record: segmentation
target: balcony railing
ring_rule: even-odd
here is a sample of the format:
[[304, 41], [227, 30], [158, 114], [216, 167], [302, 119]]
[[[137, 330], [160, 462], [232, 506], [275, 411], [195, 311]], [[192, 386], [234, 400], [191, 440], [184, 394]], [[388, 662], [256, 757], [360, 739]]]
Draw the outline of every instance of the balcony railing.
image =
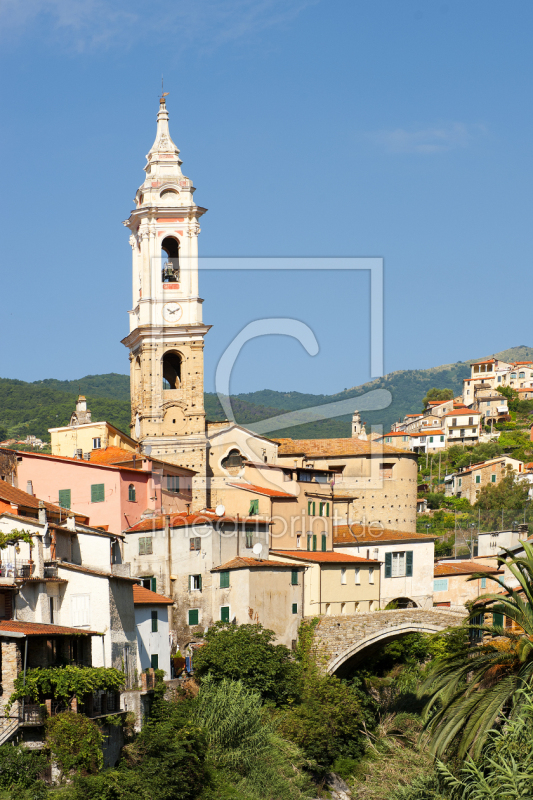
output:
[[16, 578], [20, 579], [29, 578], [34, 574], [35, 564], [31, 561], [18, 559], [14, 562], [0, 562], [0, 578]]

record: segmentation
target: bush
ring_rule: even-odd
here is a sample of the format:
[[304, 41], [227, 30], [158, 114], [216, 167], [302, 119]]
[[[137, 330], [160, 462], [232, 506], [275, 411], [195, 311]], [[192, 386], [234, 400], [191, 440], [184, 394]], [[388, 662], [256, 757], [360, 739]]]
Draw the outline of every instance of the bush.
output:
[[93, 721], [82, 714], [78, 714], [71, 711], [66, 711], [46, 720], [46, 741], [54, 759], [65, 775], [75, 772], [83, 774], [95, 773], [101, 769], [103, 762], [102, 746], [103, 742], [103, 735], [98, 725]]
[[[36, 798], [45, 789], [44, 785], [37, 779], [47, 766], [47, 759], [43, 753], [8, 743], [0, 746], [0, 787], [4, 789], [20, 789], [36, 787]], [[16, 795], [20, 797], [18, 790]]]

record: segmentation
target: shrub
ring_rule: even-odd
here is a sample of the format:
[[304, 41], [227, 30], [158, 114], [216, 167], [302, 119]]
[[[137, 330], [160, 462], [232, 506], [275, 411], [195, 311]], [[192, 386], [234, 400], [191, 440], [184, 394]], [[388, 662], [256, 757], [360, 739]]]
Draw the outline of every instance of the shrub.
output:
[[101, 769], [103, 762], [102, 746], [103, 742], [103, 735], [98, 725], [93, 721], [82, 714], [78, 714], [71, 711], [66, 711], [46, 720], [46, 740], [54, 759], [58, 764], [65, 775], [74, 772], [85, 774], [95, 773]]

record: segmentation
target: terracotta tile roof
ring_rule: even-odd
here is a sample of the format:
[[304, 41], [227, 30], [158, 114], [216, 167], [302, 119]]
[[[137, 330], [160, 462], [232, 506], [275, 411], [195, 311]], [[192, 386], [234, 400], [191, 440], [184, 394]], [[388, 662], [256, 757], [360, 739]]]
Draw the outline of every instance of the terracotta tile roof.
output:
[[392, 436], [403, 436], [410, 435], [403, 431], [392, 431], [387, 433], [380, 436], [380, 438]]
[[467, 575], [476, 573], [497, 574], [503, 574], [503, 570], [499, 569], [475, 562], [469, 561], [463, 561], [459, 562], [450, 562], [446, 563], [438, 562], [434, 565], [434, 573], [435, 577], [462, 575]]
[[415, 532], [407, 532], [390, 529], [372, 528], [368, 526], [363, 526], [357, 523], [348, 524], [333, 526], [333, 542], [334, 546], [340, 546], [348, 544], [356, 545], [360, 543], [380, 543], [400, 541], [432, 541], [439, 537]]
[[[0, 499], [23, 508], [39, 509], [39, 498], [11, 485], [5, 481], [0, 481]], [[44, 500], [44, 508], [56, 514], [65, 514], [65, 510]], [[85, 515], [79, 515], [86, 519]]]
[[234, 569], [250, 568], [255, 569], [260, 569], [283, 568], [288, 569], [294, 566], [287, 562], [283, 562], [267, 559], [261, 559], [261, 560], [249, 557], [239, 557], [234, 558], [226, 563], [212, 569], [211, 572], [224, 571]]
[[139, 584], [135, 584], [133, 587], [133, 599], [134, 605], [155, 605], [159, 604], [168, 605], [173, 605], [173, 600], [170, 598], [152, 591]]
[[310, 561], [316, 563], [354, 563], [379, 564], [379, 561], [360, 557], [347, 555], [336, 552], [307, 551], [297, 550], [291, 550], [289, 551], [271, 551], [278, 556], [285, 556], [288, 558], [296, 558], [305, 561]]
[[466, 416], [464, 415], [471, 416], [480, 416], [481, 412], [476, 411], [463, 407], [447, 413], [443, 415], [443, 418], [449, 417]]
[[352, 438], [318, 439], [295, 440], [288, 438], [274, 440], [279, 444], [278, 456], [293, 455], [304, 455], [309, 458], [345, 456], [387, 453], [400, 455], [405, 457], [411, 455], [405, 451], [397, 449], [389, 445], [372, 446], [372, 442]]
[[[263, 525], [268, 525], [273, 524], [269, 521], [255, 516], [250, 517], [224, 516], [218, 516], [213, 512], [201, 512], [203, 513], [191, 514], [182, 513], [170, 515], [170, 526], [173, 528], [190, 526], [195, 524], [216, 523], [257, 523]], [[163, 515], [143, 520], [125, 531], [126, 533], [149, 532], [153, 530], [162, 530], [165, 526], [165, 518]]]
[[427, 429], [429, 430], [424, 430], [414, 433], [410, 434], [411, 437], [423, 436], [436, 435], [443, 435], [444, 431], [437, 429]]
[[258, 494], [274, 498], [289, 499], [296, 500], [296, 496], [282, 491], [263, 487], [251, 484], [233, 483], [235, 484], [227, 484], [230, 486], [252, 492]]
[[533, 362], [531, 361], [518, 361], [516, 362], [512, 362], [512, 365], [515, 366], [524, 365], [528, 365], [533, 364]]
[[[118, 464], [100, 462], [93, 460], [92, 453], [100, 451], [91, 451], [91, 459], [87, 460], [80, 458], [71, 457], [45, 453], [39, 453], [31, 451], [12, 451], [24, 457], [64, 461], [87, 467], [96, 467], [113, 470], [126, 470], [131, 471], [135, 468]], [[139, 455], [139, 459], [144, 458]], [[136, 473], [140, 470], [135, 469]]]
[[0, 622], [0, 634], [3, 632], [8, 634], [10, 632], [23, 634], [27, 636], [44, 636], [67, 635], [87, 635], [91, 636], [100, 635], [98, 632], [87, 630], [83, 628], [75, 628], [50, 624], [27, 622], [15, 620], [4, 620]]
[[132, 461], [134, 455], [138, 459], [141, 464], [144, 459], [151, 460], [137, 452], [128, 450], [124, 448], [114, 446], [110, 446], [102, 449], [95, 449], [90, 452], [90, 463], [107, 464], [116, 464], [122, 462], [128, 462]]
[[407, 414], [406, 413], [405, 418], [418, 418], [423, 416], [423, 414], [421, 411], [420, 413], [412, 414]]

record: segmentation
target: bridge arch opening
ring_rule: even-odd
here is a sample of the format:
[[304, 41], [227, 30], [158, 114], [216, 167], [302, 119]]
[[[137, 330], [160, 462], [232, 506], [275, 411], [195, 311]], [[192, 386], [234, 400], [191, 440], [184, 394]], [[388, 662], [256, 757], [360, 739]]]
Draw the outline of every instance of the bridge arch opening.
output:
[[415, 608], [419, 607], [415, 601], [408, 597], [399, 597], [392, 600], [386, 605], [385, 610], [406, 609]]

